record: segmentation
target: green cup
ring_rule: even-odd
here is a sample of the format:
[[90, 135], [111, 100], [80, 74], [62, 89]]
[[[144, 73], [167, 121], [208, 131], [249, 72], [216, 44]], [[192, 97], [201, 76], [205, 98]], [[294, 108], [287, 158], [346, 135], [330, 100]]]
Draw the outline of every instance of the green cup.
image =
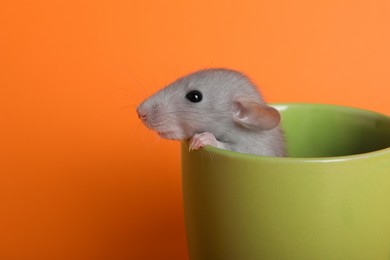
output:
[[210, 147], [206, 147], [197, 151], [188, 152], [188, 143], [182, 142], [182, 174], [184, 207], [188, 246], [191, 260], [265, 260], [269, 259], [352, 260], [360, 259], [369, 260], [390, 260], [390, 117], [372, 112], [340, 106], [309, 104], [279, 104], [274, 106], [282, 113], [282, 124], [285, 131], [289, 154], [289, 158], [266, 157], [242, 154]]

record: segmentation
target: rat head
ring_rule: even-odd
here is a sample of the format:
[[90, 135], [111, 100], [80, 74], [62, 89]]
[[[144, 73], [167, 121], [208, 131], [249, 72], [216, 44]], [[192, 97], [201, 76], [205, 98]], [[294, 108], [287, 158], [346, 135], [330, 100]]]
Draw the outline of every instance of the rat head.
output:
[[161, 137], [169, 139], [180, 140], [190, 139], [195, 133], [210, 132], [224, 140], [232, 128], [239, 128], [256, 131], [269, 130], [274, 128], [279, 124], [280, 118], [279, 113], [273, 108], [266, 106], [255, 86], [251, 82], [246, 76], [236, 71], [224, 69], [207, 69], [190, 74], [175, 81], [159, 91], [147, 99], [138, 106], [137, 111], [139, 117], [147, 127], [157, 132]]

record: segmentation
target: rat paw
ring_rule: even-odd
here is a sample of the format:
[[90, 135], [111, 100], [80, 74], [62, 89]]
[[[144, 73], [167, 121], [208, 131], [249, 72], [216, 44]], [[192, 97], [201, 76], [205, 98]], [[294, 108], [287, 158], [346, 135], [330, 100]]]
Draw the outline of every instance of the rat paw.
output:
[[191, 139], [189, 145], [189, 151], [196, 150], [207, 145], [212, 145], [210, 146], [218, 147], [219, 146], [219, 142], [218, 142], [213, 134], [208, 132], [202, 132], [204, 133], [195, 134]]

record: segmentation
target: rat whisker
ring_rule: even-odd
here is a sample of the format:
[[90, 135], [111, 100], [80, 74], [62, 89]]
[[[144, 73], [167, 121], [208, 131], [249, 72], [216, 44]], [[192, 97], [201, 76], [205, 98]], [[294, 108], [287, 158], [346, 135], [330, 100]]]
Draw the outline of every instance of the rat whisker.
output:
[[200, 112], [194, 111], [180, 110], [182, 111], [178, 110], [176, 111], [172, 111], [164, 113], [168, 115], [175, 114], [180, 114], [184, 113], [193, 114], [206, 114], [206, 113], [202, 111]]
[[132, 85], [136, 87], [131, 89], [133, 90], [137, 90], [135, 92], [133, 91], [130, 92], [131, 96], [133, 97], [135, 93], [138, 97], [136, 98], [142, 100], [144, 99], [151, 94], [146, 91], [147, 87], [146, 89], [147, 84], [146, 84], [133, 75], [132, 74], [128, 74], [128, 80], [133, 82], [133, 84]]
[[[186, 120], [190, 122], [194, 122], [201, 123], [203, 125], [208, 125], [210, 124], [210, 120], [205, 120], [192, 117], [182, 117], [181, 115], [180, 119], [182, 120]], [[220, 122], [220, 124], [225, 124], [221, 122]], [[218, 119], [217, 117], [216, 119]], [[227, 123], [226, 125], [228, 125]]]
[[169, 94], [165, 93], [168, 91], [165, 91], [164, 94], [164, 102], [166, 105], [165, 104], [165, 109], [166, 111], [169, 107], [172, 101], [173, 100], [174, 100], [175, 93], [170, 96], [168, 100], [168, 102], [166, 102], [166, 96]]
[[137, 107], [137, 105], [133, 104], [127, 104], [129, 105], [125, 105], [118, 108], [120, 110], [125, 110], [129, 108], [136, 109]]
[[[220, 114], [226, 111], [214, 111], [210, 112], [198, 111], [200, 112], [196, 111], [180, 110], [176, 111], [172, 111], [164, 113], [167, 115], [178, 114], [186, 113], [189, 114], [206, 115], [213, 114], [221, 115]], [[222, 117], [224, 116], [219, 116]]]

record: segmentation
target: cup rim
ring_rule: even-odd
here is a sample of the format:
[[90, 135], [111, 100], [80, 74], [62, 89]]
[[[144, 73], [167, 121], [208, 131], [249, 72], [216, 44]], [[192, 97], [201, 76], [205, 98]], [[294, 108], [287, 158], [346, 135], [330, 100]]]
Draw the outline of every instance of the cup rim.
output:
[[[223, 156], [229, 157], [233, 157], [238, 159], [251, 160], [255, 159], [258, 160], [277, 162], [306, 162], [310, 163], [317, 162], [338, 162], [354, 160], [359, 160], [366, 159], [374, 157], [379, 157], [386, 154], [390, 154], [390, 147], [385, 148], [369, 152], [350, 155], [337, 156], [327, 157], [280, 157], [262, 156], [250, 154], [246, 154], [218, 148], [209, 146], [202, 148], [209, 153], [214, 153]], [[341, 105], [330, 104], [316, 103], [287, 102], [285, 103], [270, 103], [269, 105], [278, 109], [279, 110], [287, 109], [292, 106], [298, 107], [303, 106], [312, 106], [320, 108], [324, 108], [341, 109], [345, 111], [357, 112], [362, 113], [368, 115], [372, 115], [381, 117], [390, 121], [390, 117], [384, 114], [379, 113], [374, 111], [364, 109]]]

